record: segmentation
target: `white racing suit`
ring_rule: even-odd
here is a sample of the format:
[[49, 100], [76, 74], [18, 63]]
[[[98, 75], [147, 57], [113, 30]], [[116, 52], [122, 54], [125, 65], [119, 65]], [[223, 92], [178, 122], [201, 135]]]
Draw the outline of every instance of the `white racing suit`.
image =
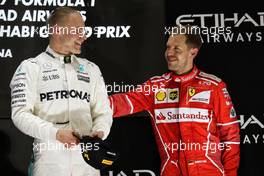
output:
[[104, 139], [108, 136], [112, 122], [112, 111], [110, 108], [104, 81], [98, 66], [88, 60], [79, 58], [74, 55], [70, 55], [71, 63], [64, 63], [64, 56], [56, 53], [48, 47], [46, 51], [42, 53], [35, 58], [28, 59], [22, 62], [15, 72], [10, 84], [11, 92], [12, 119], [16, 127], [26, 134], [35, 138], [33, 147], [34, 160], [32, 174], [39, 176], [93, 176], [100, 175], [99, 171], [86, 164], [80, 153], [80, 144], [70, 149], [66, 149], [63, 144], [56, 140], [56, 134], [58, 129], [70, 129], [82, 135], [88, 135], [94, 131], [104, 131]]

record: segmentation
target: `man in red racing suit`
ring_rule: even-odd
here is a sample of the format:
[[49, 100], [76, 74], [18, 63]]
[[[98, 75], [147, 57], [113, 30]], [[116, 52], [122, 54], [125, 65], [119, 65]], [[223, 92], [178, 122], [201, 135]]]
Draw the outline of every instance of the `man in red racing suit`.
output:
[[[195, 36], [182, 35], [170, 36], [167, 45], [167, 49], [165, 54], [168, 64], [168, 68], [172, 71], [161, 76], [153, 77], [133, 91], [127, 93], [115, 94], [109, 97], [114, 114], [114, 118], [142, 111], [147, 110], [151, 116], [151, 120], [161, 159], [161, 176], [237, 176], [237, 170], [239, 166], [240, 155], [239, 142], [240, 144], [239, 125], [235, 111], [230, 97], [227, 91], [225, 83], [220, 79], [213, 75], [202, 72], [192, 62], [198, 51], [201, 46], [190, 45], [188, 39]], [[186, 64], [185, 60], [192, 61]]]

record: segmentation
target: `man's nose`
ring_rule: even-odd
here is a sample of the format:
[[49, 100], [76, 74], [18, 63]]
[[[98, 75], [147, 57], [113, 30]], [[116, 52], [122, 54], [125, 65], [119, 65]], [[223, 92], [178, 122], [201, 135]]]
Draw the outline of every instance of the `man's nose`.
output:
[[167, 49], [167, 56], [173, 56], [175, 54], [173, 49]]

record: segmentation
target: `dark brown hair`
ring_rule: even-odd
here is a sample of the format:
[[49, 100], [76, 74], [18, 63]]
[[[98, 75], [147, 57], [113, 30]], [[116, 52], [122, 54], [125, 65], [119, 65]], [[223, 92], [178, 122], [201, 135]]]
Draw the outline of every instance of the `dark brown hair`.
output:
[[186, 39], [185, 43], [191, 48], [196, 48], [200, 49], [200, 48], [202, 45], [202, 39], [200, 33], [200, 28], [196, 26], [188, 25], [179, 25], [172, 28], [172, 34], [170, 35], [176, 35], [180, 34], [185, 35]]

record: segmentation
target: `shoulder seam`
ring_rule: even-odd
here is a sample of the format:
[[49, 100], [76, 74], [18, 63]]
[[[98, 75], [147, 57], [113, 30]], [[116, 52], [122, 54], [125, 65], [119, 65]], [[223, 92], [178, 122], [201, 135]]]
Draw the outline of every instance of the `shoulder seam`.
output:
[[212, 74], [210, 74], [200, 71], [199, 76], [209, 79], [213, 81], [215, 81], [219, 83], [223, 81], [222, 80], [216, 76]]
[[199, 79], [211, 82], [212, 83], [217, 86], [219, 83], [210, 79], [203, 77], [199, 77], [201, 76], [197, 75], [196, 78]]
[[165, 73], [160, 76], [154, 76], [149, 79], [152, 81], [165, 80], [170, 78], [168, 76], [166, 79], [167, 74], [168, 73]]

